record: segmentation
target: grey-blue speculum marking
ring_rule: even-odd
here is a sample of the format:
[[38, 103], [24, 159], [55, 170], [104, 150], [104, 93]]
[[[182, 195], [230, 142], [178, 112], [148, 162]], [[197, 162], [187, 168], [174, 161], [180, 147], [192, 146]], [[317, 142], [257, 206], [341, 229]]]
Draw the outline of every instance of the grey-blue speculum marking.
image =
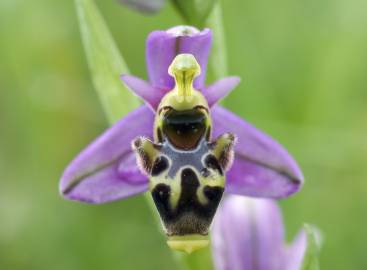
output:
[[235, 136], [230, 133], [226, 133], [213, 140], [211, 136], [212, 124], [209, 107], [205, 98], [200, 92], [193, 88], [193, 79], [200, 74], [200, 67], [192, 54], [179, 54], [173, 61], [167, 72], [175, 78], [176, 86], [164, 96], [157, 109], [154, 126], [154, 141], [141, 137], [135, 139], [132, 144], [140, 168], [149, 178], [149, 189], [162, 221], [166, 233], [168, 237], [168, 244], [172, 249], [190, 252], [202, 248], [208, 244], [208, 234], [211, 223], [223, 194], [225, 183], [225, 173], [231, 165], [233, 157], [233, 146], [235, 142]]

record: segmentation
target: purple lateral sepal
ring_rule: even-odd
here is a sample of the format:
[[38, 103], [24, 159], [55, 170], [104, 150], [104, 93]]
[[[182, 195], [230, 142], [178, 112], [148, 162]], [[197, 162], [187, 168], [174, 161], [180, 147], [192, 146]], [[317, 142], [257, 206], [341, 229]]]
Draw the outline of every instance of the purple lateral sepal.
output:
[[266, 199], [253, 199], [240, 196], [236, 196], [230, 195], [224, 199], [214, 219], [212, 231], [212, 242], [213, 258], [216, 270], [235, 270], [239, 269], [254, 270], [300, 270], [307, 245], [306, 235], [303, 229], [297, 237], [293, 244], [289, 248], [285, 243], [284, 228], [281, 211], [275, 201]]
[[226, 192], [242, 195], [258, 197], [277, 198], [287, 197], [300, 189], [303, 183], [303, 176], [298, 166], [294, 160], [284, 148], [277, 142], [234, 114], [219, 106], [214, 106], [211, 111], [213, 122], [213, 136], [215, 137], [225, 132], [230, 132], [237, 135], [238, 141], [235, 147], [235, 153], [234, 162], [230, 170], [227, 175]]
[[131, 148], [131, 141], [138, 136], [152, 137], [154, 115], [148, 107], [144, 105], [130, 113], [106, 131], [78, 155], [67, 167], [61, 179], [59, 188], [62, 195], [68, 199], [81, 201], [91, 203], [103, 203], [124, 198], [147, 190], [148, 186], [148, 179], [140, 171], [137, 166], [134, 155]]

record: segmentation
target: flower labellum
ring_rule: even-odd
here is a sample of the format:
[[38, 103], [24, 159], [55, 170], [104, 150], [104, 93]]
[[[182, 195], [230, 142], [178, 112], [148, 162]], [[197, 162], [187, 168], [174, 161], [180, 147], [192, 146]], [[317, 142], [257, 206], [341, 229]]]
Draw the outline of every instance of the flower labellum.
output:
[[296, 162], [280, 144], [239, 117], [216, 104], [239, 84], [240, 78], [233, 76], [220, 79], [209, 86], [205, 85], [206, 68], [211, 44], [211, 29], [200, 30], [190, 26], [179, 26], [163, 31], [154, 31], [147, 37], [146, 56], [149, 82], [131, 75], [122, 75], [121, 80], [146, 103], [120, 120], [87, 147], [69, 164], [61, 178], [60, 185], [60, 193], [68, 199], [97, 204], [126, 198], [150, 190], [168, 236], [168, 243], [172, 248], [189, 252], [206, 245], [210, 225], [223, 193], [229, 193], [255, 197], [276, 198], [284, 198], [298, 191], [303, 183], [303, 176]]
[[137, 158], [141, 169], [149, 178], [149, 188], [158, 211], [165, 227], [166, 233], [169, 237], [168, 243], [171, 248], [185, 251], [189, 253], [208, 244], [207, 238], [210, 225], [223, 194], [225, 182], [225, 173], [229, 168], [233, 158], [233, 148], [235, 137], [232, 133], [221, 134], [215, 141], [211, 141], [211, 118], [208, 103], [202, 94], [193, 87], [193, 79], [200, 74], [200, 67], [193, 55], [189, 54], [179, 54], [173, 61], [169, 68], [169, 74], [175, 78], [176, 86], [164, 96], [159, 105], [155, 119], [154, 132], [154, 143], [146, 138], [138, 138], [133, 141], [133, 148], [137, 154]]

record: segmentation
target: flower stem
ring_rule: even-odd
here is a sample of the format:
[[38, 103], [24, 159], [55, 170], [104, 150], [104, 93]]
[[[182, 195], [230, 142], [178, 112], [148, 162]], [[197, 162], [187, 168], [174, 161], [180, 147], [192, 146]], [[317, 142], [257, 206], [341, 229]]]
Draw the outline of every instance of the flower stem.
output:
[[205, 248], [194, 252], [194, 253], [190, 254], [178, 253], [178, 251], [176, 255], [178, 260], [182, 263], [185, 270], [207, 270], [214, 269], [214, 268], [212, 264], [211, 254], [211, 250], [210, 246], [209, 246]]

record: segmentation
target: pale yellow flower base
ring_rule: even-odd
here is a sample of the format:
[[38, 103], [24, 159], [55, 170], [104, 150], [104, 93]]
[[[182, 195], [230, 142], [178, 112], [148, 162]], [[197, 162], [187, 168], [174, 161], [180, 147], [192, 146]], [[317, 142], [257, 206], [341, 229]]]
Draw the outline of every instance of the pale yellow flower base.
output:
[[197, 234], [192, 234], [194, 235], [174, 236], [170, 237], [167, 241], [168, 246], [172, 249], [177, 251], [181, 251], [185, 252], [189, 254], [195, 251], [203, 248], [207, 246], [208, 246], [209, 242], [208, 236], [199, 235]]

